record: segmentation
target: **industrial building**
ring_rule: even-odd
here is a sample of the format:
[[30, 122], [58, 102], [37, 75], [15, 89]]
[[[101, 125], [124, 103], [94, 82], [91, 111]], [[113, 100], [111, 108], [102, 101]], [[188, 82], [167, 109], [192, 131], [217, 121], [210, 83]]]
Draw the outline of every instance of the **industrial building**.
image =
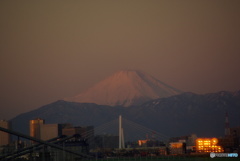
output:
[[197, 135], [195, 134], [190, 134], [192, 135], [184, 136], [170, 138], [169, 143], [169, 149], [170, 154], [180, 154], [191, 153], [196, 152], [196, 143]]
[[174, 155], [179, 154], [185, 154], [186, 152], [186, 143], [181, 141], [177, 142], [173, 142], [169, 143], [170, 154], [176, 154]]

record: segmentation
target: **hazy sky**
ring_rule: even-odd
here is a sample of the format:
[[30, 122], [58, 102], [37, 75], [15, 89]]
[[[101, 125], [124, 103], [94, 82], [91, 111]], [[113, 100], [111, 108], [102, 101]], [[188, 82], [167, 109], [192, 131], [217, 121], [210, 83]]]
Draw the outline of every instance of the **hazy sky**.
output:
[[205, 93], [226, 90], [234, 91], [240, 89], [240, 0], [234, 0], [165, 0], [135, 0], [98, 0], [94, 1], [88, 0], [48, 1], [0, 1], [0, 90], [0, 119], [10, 119], [18, 114], [29, 111], [63, 98], [75, 95], [115, 72], [122, 69], [134, 69], [141, 70], [178, 89], [198, 93]]

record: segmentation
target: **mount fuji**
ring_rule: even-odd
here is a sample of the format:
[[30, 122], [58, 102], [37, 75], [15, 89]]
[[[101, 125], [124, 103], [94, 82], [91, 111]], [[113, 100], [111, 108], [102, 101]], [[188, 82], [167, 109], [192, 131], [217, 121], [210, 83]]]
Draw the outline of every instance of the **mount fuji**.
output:
[[182, 93], [181, 91], [164, 83], [157, 79], [143, 72], [132, 70], [123, 70], [115, 73], [109, 77], [83, 92], [75, 96], [68, 98], [63, 99], [66, 101], [84, 103], [93, 103], [101, 105], [118, 106], [122, 106], [126, 107], [134, 105], [139, 105], [147, 101], [159, 98], [169, 97], [175, 95]]

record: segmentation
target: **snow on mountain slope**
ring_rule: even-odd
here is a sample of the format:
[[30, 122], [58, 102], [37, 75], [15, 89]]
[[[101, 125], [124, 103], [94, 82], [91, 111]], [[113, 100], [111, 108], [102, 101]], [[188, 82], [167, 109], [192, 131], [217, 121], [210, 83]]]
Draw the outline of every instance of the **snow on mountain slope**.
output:
[[111, 76], [100, 82], [96, 84], [92, 87], [80, 94], [76, 96], [69, 98], [63, 99], [67, 101], [86, 103], [94, 103], [102, 105], [107, 105], [114, 106], [121, 105], [126, 107], [133, 105], [138, 105], [149, 100], [158, 98], [167, 97], [181, 93], [182, 92], [160, 81], [145, 73], [137, 71], [131, 70], [124, 70], [115, 73]]

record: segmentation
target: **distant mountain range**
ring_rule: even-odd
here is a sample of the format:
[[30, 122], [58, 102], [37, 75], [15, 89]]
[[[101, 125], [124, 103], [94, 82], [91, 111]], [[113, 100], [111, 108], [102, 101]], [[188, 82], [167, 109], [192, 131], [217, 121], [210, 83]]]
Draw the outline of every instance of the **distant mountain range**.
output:
[[[12, 119], [12, 125], [14, 130], [29, 134], [29, 120], [37, 118], [45, 119], [47, 123], [71, 123], [76, 126], [99, 126], [117, 118], [120, 114], [125, 118], [148, 128], [169, 136], [180, 136], [194, 133], [201, 137], [216, 136], [224, 136], [224, 131], [225, 111], [229, 113], [230, 126], [240, 126], [240, 91], [234, 92], [221, 91], [221, 92], [201, 95], [192, 93], [184, 93], [162, 82], [143, 72], [128, 70], [120, 71], [93, 86], [93, 87], [78, 95], [64, 100], [57, 101], [34, 110], [20, 115]], [[117, 129], [117, 124], [115, 128]]]
[[201, 95], [192, 93], [184, 93], [164, 98], [160, 98], [148, 101], [140, 105], [126, 107], [120, 106], [115, 106], [99, 105], [92, 103], [79, 103], [60, 100], [44, 106], [32, 111], [19, 115], [11, 120], [12, 124], [14, 130], [28, 134], [29, 120], [34, 119], [38, 117], [46, 120], [46, 123], [71, 123], [74, 125], [83, 126], [87, 126], [91, 125], [98, 126], [115, 119], [117, 119], [120, 114], [125, 118], [159, 132], [168, 136], [179, 136], [193, 133], [203, 137], [216, 137], [224, 135], [224, 130], [225, 112], [227, 111], [229, 115], [230, 126], [240, 126], [240, 91], [232, 92], [223, 91], [221, 92]]
[[126, 107], [134, 105], [139, 105], [147, 101], [154, 99], [172, 96], [178, 94], [182, 93], [181, 91], [164, 83], [149, 75], [143, 72], [132, 70], [122, 70], [115, 73], [109, 77], [102, 81], [96, 84], [92, 87], [81, 93], [79, 95], [64, 99], [65, 101], [85, 103], [95, 103], [101, 105], [118, 106], [122, 106]]

